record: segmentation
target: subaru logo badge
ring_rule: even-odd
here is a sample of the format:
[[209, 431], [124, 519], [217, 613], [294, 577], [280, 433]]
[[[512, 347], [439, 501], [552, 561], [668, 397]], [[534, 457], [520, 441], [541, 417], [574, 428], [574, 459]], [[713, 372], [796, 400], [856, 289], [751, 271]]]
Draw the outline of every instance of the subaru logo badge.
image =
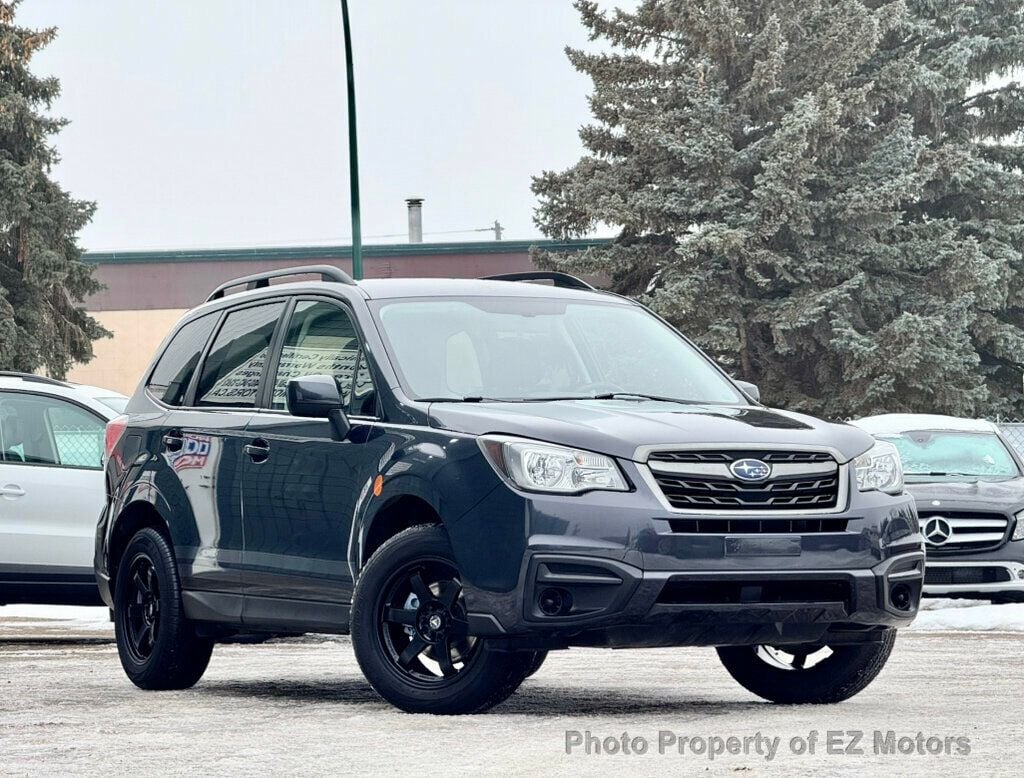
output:
[[771, 466], [761, 460], [749, 458], [735, 460], [730, 466], [730, 470], [735, 477], [744, 481], [762, 481], [768, 478], [771, 474]]

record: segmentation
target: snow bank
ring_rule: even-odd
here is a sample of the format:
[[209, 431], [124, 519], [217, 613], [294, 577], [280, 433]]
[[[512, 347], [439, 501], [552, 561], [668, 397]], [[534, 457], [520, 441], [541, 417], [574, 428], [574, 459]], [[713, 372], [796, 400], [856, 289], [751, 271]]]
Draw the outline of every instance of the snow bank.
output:
[[58, 629], [76, 633], [101, 633], [112, 632], [108, 608], [100, 607], [52, 606], [46, 605], [9, 605], [0, 607], [0, 635], [44, 628], [51, 630]]
[[994, 605], [984, 601], [939, 599], [935, 600], [925, 600], [921, 611], [910, 629], [916, 631], [1001, 631], [1024, 632], [1024, 603]]

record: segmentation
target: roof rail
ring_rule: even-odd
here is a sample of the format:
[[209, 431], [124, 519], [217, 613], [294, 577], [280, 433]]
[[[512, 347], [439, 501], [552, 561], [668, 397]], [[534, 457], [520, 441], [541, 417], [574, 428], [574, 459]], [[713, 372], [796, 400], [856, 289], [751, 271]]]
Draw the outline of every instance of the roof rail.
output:
[[510, 273], [484, 277], [479, 280], [521, 281], [526, 282], [548, 280], [552, 281], [555, 287], [598, 291], [595, 287], [579, 278], [565, 273], [554, 271], [529, 271], [523, 272]]
[[17, 371], [0, 371], [0, 377], [7, 378], [18, 378], [27, 381], [51, 385], [66, 387], [71, 386], [67, 382], [44, 376], [40, 376], [35, 374]]
[[233, 279], [218, 286], [207, 298], [207, 302], [223, 298], [227, 290], [237, 286], [245, 285], [249, 289], [256, 289], [268, 287], [271, 279], [303, 275], [319, 275], [322, 281], [329, 281], [351, 285], [355, 285], [355, 281], [345, 272], [331, 265], [310, 265], [304, 266], [291, 267], [267, 271]]

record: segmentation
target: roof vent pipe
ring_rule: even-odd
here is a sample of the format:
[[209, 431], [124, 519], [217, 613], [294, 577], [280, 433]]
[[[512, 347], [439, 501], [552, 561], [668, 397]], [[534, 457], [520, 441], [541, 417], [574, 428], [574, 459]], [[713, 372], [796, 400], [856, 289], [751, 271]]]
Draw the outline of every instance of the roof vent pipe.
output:
[[408, 237], [409, 243], [423, 243], [422, 214], [423, 198], [410, 198], [406, 200], [408, 211]]

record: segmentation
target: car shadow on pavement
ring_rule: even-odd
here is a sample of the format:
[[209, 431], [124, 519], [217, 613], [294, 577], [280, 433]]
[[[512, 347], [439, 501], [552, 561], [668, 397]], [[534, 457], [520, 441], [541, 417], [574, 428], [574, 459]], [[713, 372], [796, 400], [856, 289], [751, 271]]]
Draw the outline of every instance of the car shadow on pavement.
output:
[[720, 701], [697, 698], [688, 698], [667, 694], [660, 696], [648, 690], [633, 692], [606, 689], [557, 686], [528, 681], [511, 698], [495, 709], [503, 714], [536, 717], [549, 717], [591, 715], [691, 714], [705, 716], [740, 712], [765, 705], [757, 701]]
[[[508, 700], [494, 709], [501, 714], [531, 717], [572, 717], [584, 715], [693, 714], [703, 716], [740, 712], [768, 705], [757, 701], [720, 701], [682, 698], [672, 695], [658, 696], [648, 691], [632, 693], [609, 689], [591, 689], [550, 685], [535, 681], [528, 681]], [[361, 679], [345, 679], [321, 682], [256, 680], [223, 682], [204, 681], [194, 688], [196, 693], [239, 698], [262, 698], [285, 702], [363, 705], [387, 710], [391, 707], [375, 693], [368, 683]]]

